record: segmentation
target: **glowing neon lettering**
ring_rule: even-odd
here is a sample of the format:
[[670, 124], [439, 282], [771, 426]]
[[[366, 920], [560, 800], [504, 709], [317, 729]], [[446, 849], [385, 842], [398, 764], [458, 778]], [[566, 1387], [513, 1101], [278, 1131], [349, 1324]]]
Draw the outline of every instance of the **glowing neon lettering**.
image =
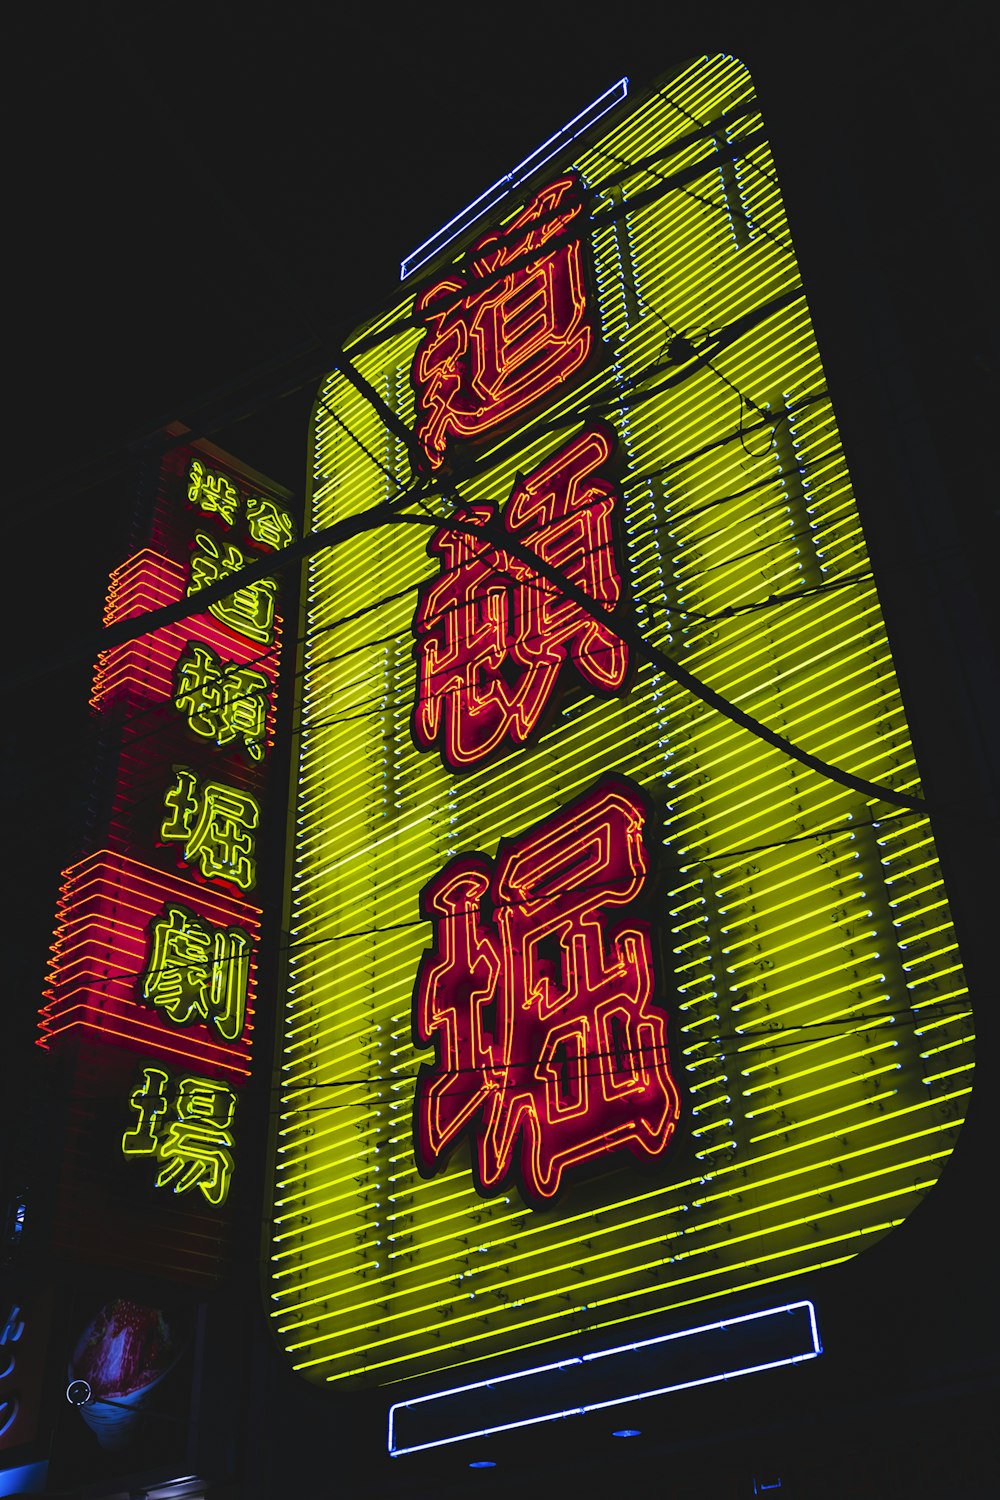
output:
[[[471, 535], [444, 528], [434, 534], [427, 549], [441, 559], [441, 577], [421, 587], [413, 623], [418, 667], [413, 732], [418, 747], [431, 750], [439, 738], [445, 763], [456, 770], [483, 760], [504, 743], [523, 744], [539, 724], [554, 695], [560, 674], [572, 666], [579, 678], [600, 692], [613, 693], [625, 685], [629, 664], [628, 648], [614, 631], [596, 621], [513, 555]], [[502, 517], [505, 530], [609, 610], [622, 596], [622, 580], [614, 548], [613, 521], [620, 496], [614, 484], [599, 472], [614, 452], [614, 433], [602, 424], [590, 425], [516, 485]], [[458, 518], [477, 525], [496, 520], [496, 507], [481, 504], [459, 513]]]
[[422, 960], [414, 993], [413, 1026], [417, 1046], [436, 1045], [435, 1063], [421, 1067], [413, 1106], [417, 1165], [428, 1176], [439, 1170], [458, 1139], [469, 1136], [474, 1177], [482, 1195], [497, 1191], [516, 1173], [526, 1202], [539, 1203], [555, 1196], [567, 1169], [625, 1150], [641, 1160], [662, 1157], [674, 1134], [681, 1101], [669, 1067], [666, 1015], [654, 999], [655, 985], [649, 924], [632, 918], [613, 924], [606, 909], [629, 905], [641, 894], [650, 866], [643, 836], [648, 807], [637, 787], [621, 778], [606, 777], [587, 795], [500, 849], [496, 862], [475, 854], [454, 858], [423, 890], [422, 907], [435, 926], [435, 943]]
[[259, 827], [260, 806], [252, 795], [226, 784], [214, 782], [199, 783], [196, 774], [183, 766], [174, 766], [175, 781], [165, 794], [164, 801], [168, 814], [161, 825], [160, 834], [163, 841], [183, 843], [183, 861], [199, 868], [206, 879], [221, 877], [232, 881], [246, 892], [256, 885], [255, 830]]
[[122, 1151], [125, 1156], [155, 1154], [158, 1147], [158, 1133], [161, 1117], [165, 1116], [169, 1107], [166, 1095], [166, 1090], [170, 1080], [166, 1072], [159, 1068], [147, 1067], [143, 1069], [143, 1082], [130, 1095], [130, 1104], [139, 1116], [138, 1122], [122, 1135]]
[[239, 506], [240, 498], [238, 489], [224, 474], [208, 469], [197, 459], [192, 462], [189, 470], [187, 495], [188, 503], [206, 513], [217, 513], [227, 526], [234, 523]]
[[417, 437], [430, 470], [442, 467], [453, 439], [475, 439], [505, 423], [560, 386], [585, 364], [596, 342], [588, 305], [582, 250], [584, 200], [578, 178], [568, 174], [544, 186], [504, 229], [485, 234], [468, 250], [463, 267], [433, 285], [418, 298], [414, 312], [427, 331], [415, 354], [411, 372], [417, 400]]
[[[273, 640], [277, 582], [273, 579], [258, 579], [237, 590], [231, 595], [208, 606], [209, 613], [236, 632], [254, 641], [269, 645]], [[227, 542], [218, 543], [205, 532], [197, 532], [195, 538], [195, 549], [192, 553], [190, 579], [186, 593], [190, 596], [246, 566], [250, 560], [240, 549]]]
[[277, 550], [291, 543], [294, 539], [294, 523], [289, 512], [266, 497], [250, 496], [246, 503], [247, 530], [252, 541], [262, 546]]
[[234, 1171], [232, 1126], [237, 1099], [227, 1084], [199, 1077], [186, 1076], [178, 1079], [172, 1119], [166, 1119], [172, 1108], [167, 1094], [171, 1079], [161, 1068], [144, 1067], [142, 1083], [130, 1095], [130, 1105], [139, 1117], [138, 1123], [121, 1137], [123, 1156], [153, 1155], [161, 1162], [155, 1181], [157, 1187], [170, 1187], [179, 1195], [197, 1188], [209, 1204], [220, 1207], [226, 1200]]
[[149, 959], [142, 977], [141, 998], [166, 1014], [171, 1023], [182, 1027], [199, 1021], [211, 1024], [224, 1041], [236, 1042], [243, 1033], [246, 1012], [252, 942], [248, 933], [238, 926], [220, 928], [206, 921], [180, 903], [165, 906], [163, 914], [151, 925]]
[[20, 1400], [18, 1394], [12, 1395], [0, 1395], [0, 1440], [8, 1433], [16, 1420], [20, 1410]]
[[222, 747], [239, 739], [250, 758], [260, 761], [265, 754], [270, 682], [264, 673], [224, 660], [208, 647], [194, 641], [178, 658], [175, 681], [174, 705], [185, 716], [192, 731]]
[[21, 1308], [17, 1305], [12, 1305], [0, 1330], [0, 1347], [7, 1346], [19, 1341], [23, 1335], [26, 1324], [21, 1316]]
[[[15, 1366], [15, 1357], [13, 1352], [8, 1352], [11, 1346], [19, 1341], [23, 1335], [25, 1326], [20, 1307], [16, 1304], [11, 1306], [0, 1330], [0, 1380], [6, 1379], [13, 1373]], [[6, 1429], [4, 1425], [4, 1406], [0, 1401], [0, 1437]], [[16, 1415], [17, 1398], [13, 1398]]]

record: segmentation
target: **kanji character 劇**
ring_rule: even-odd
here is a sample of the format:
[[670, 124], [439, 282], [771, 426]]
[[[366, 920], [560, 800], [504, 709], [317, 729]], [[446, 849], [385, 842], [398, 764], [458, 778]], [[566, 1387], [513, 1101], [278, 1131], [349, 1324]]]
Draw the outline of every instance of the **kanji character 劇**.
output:
[[415, 313], [428, 330], [415, 355], [411, 372], [417, 400], [417, 437], [430, 470], [441, 468], [452, 440], [477, 438], [520, 413], [560, 385], [585, 364], [595, 344], [582, 259], [583, 197], [578, 179], [570, 174], [545, 185], [509, 224], [480, 238], [466, 254], [465, 267], [434, 284], [417, 299]]
[[[439, 737], [445, 762], [455, 770], [476, 763], [494, 752], [505, 739], [522, 745], [539, 724], [564, 668], [572, 667], [582, 680], [601, 692], [620, 691], [627, 678], [630, 652], [621, 638], [501, 546], [446, 526], [434, 534], [427, 549], [441, 558], [441, 577], [420, 587], [413, 625], [418, 669], [413, 728], [418, 747], [431, 750]], [[616, 487], [598, 472], [613, 453], [614, 435], [603, 423], [589, 426], [516, 484], [502, 517], [503, 529], [610, 611], [623, 592], [613, 539], [614, 511], [619, 498]], [[457, 519], [498, 530], [496, 507], [481, 504], [459, 512]]]
[[413, 1106], [417, 1161], [426, 1176], [439, 1169], [459, 1138], [470, 1137], [474, 1175], [483, 1194], [499, 1190], [515, 1169], [529, 1203], [553, 1198], [567, 1169], [625, 1150], [640, 1159], [657, 1159], [668, 1148], [679, 1116], [679, 1094], [669, 1068], [666, 1015], [655, 1000], [650, 926], [635, 919], [612, 922], [607, 909], [627, 905], [640, 894], [649, 869], [643, 834], [647, 810], [639, 790], [621, 778], [607, 777], [589, 793], [536, 828], [502, 847], [495, 863], [479, 855], [462, 855], [448, 864], [423, 890], [423, 908], [435, 924], [435, 943], [422, 960], [414, 994], [413, 1027], [417, 1045], [435, 1044], [435, 1062], [421, 1067]]
[[164, 802], [170, 816], [164, 819], [160, 832], [162, 840], [183, 842], [183, 859], [189, 864], [196, 864], [207, 879], [219, 876], [231, 880], [243, 890], [252, 889], [256, 882], [255, 831], [259, 824], [259, 804], [249, 793], [223, 783], [200, 781], [188, 768], [175, 766], [175, 784], [165, 792]]
[[[269, 644], [273, 641], [277, 584], [275, 580], [265, 578], [252, 581], [225, 598], [208, 605], [209, 613], [238, 633], [260, 643]], [[195, 549], [191, 558], [191, 575], [187, 591], [190, 596], [248, 565], [250, 561], [238, 548], [228, 543], [218, 543], [205, 532], [197, 532], [195, 538]]]
[[142, 979], [142, 998], [164, 1012], [172, 1023], [182, 1026], [201, 1021], [212, 1025], [224, 1041], [236, 1042], [244, 1032], [252, 945], [248, 932], [237, 926], [221, 928], [204, 920], [180, 903], [165, 906], [162, 915], [151, 924], [149, 957]]
[[231, 1151], [235, 1144], [230, 1128], [236, 1108], [236, 1097], [227, 1084], [201, 1078], [185, 1077], [180, 1080], [176, 1104], [176, 1119], [170, 1122], [158, 1150], [159, 1159], [163, 1164], [156, 1178], [157, 1187], [172, 1186], [175, 1193], [184, 1193], [197, 1186], [207, 1201], [214, 1206], [222, 1205], [227, 1196], [234, 1167]]
[[193, 641], [178, 659], [174, 703], [179, 712], [186, 715], [191, 730], [202, 737], [212, 739], [221, 747], [240, 739], [251, 759], [260, 760], [265, 754], [270, 681], [264, 673], [224, 660], [208, 647]]
[[233, 525], [238, 510], [240, 497], [238, 489], [224, 474], [207, 469], [199, 460], [193, 460], [189, 471], [187, 497], [189, 504], [207, 513], [217, 513], [227, 525]]
[[294, 527], [292, 518], [288, 511], [266, 497], [252, 496], [247, 499], [246, 509], [247, 525], [250, 536], [254, 542], [272, 549], [280, 549], [292, 542], [294, 538]]

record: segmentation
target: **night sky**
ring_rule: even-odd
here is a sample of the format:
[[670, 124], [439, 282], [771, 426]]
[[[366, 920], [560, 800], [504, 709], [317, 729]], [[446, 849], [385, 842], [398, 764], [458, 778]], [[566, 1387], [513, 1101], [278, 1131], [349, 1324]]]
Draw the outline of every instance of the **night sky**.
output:
[[[924, 606], [917, 575], [894, 567], [894, 538], [906, 519], [894, 462], [869, 418], [874, 380], [899, 365], [916, 403], [908, 417], [926, 436], [948, 488], [952, 531], [924, 539], [926, 552], [952, 558], [980, 612], [962, 640], [974, 657], [990, 638], [997, 509], [983, 435], [996, 425], [996, 128], [990, 113], [997, 36], [991, 8], [962, 0], [937, 12], [912, 6], [706, 3], [354, 6], [309, 0], [96, 0], [6, 14], [2, 101], [6, 122], [6, 354], [9, 422], [5, 458], [8, 598], [16, 602], [15, 657], [3, 733], [5, 826], [13, 852], [8, 975], [15, 1000], [2, 1011], [0, 1049], [31, 1040], [60, 869], [76, 855], [89, 773], [86, 697], [108, 570], [127, 556], [128, 466], [138, 443], [174, 419], [302, 493], [311, 399], [340, 342], [396, 294], [402, 257], [624, 74], [638, 89], [704, 51], [740, 55], [754, 75], [886, 605], [917, 618]], [[926, 766], [946, 792], [955, 767], [930, 744]], [[870, 272], [866, 310], [851, 300]]]
[[[824, 150], [852, 152], [876, 213], [890, 214], [922, 238], [948, 204], [918, 201], [942, 126], [960, 143], [963, 169], [991, 162], [986, 6], [950, 5], [944, 25], [925, 7], [841, 5], [808, 20], [813, 8], [790, 4], [522, 5], [352, 6], [318, 3], [94, 0], [58, 9], [58, 23], [28, 6], [7, 20], [3, 106], [7, 117], [6, 348], [18, 425], [7, 455], [29, 536], [79, 510], [100, 526], [97, 494], [81, 505], [78, 486], [131, 440], [173, 417], [241, 443], [293, 485], [301, 484], [308, 391], [299, 383], [354, 326], [394, 294], [400, 257], [624, 73], [639, 87], [703, 50], [724, 50], [743, 56], [755, 75], [788, 190], [807, 159], [820, 175]], [[823, 231], [820, 192], [791, 205], [801, 252]], [[243, 433], [225, 420], [225, 408], [249, 416]], [[300, 390], [277, 403], [286, 375]]]

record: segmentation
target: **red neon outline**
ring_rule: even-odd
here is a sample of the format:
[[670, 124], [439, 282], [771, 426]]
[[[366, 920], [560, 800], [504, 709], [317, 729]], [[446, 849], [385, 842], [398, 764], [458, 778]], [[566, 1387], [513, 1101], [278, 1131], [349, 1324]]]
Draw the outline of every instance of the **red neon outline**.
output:
[[[87, 857], [63, 873], [45, 1002], [40, 1011], [40, 1046], [48, 1048], [56, 1038], [92, 1031], [159, 1056], [179, 1057], [212, 1075], [240, 1079], [249, 1075], [261, 910], [222, 891], [186, 881], [106, 849]], [[142, 978], [149, 956], [149, 928], [169, 902], [186, 905], [215, 927], [243, 927], [253, 940], [244, 1026], [239, 1040], [222, 1045], [210, 1024], [196, 1021], [180, 1029], [141, 999]]]
[[[269, 679], [266, 747], [273, 745], [275, 712], [274, 689], [278, 675], [282, 633], [280, 617], [275, 613], [273, 639], [265, 648], [217, 620], [211, 613], [205, 611], [98, 654], [90, 703], [98, 711], [119, 700], [140, 703], [172, 700], [178, 659], [191, 643], [205, 644], [228, 664], [257, 669]], [[143, 549], [112, 572], [104, 615], [106, 625], [137, 616], [167, 604], [179, 602], [186, 597], [187, 577], [184, 566], [150, 549]]]
[[414, 314], [427, 330], [414, 356], [410, 374], [416, 395], [416, 433], [427, 466], [432, 472], [445, 464], [452, 441], [479, 438], [545, 398], [583, 368], [598, 342], [590, 309], [583, 258], [583, 187], [574, 173], [545, 184], [503, 230], [492, 230], [472, 244], [461, 267], [427, 289], [417, 300]]
[[[420, 588], [413, 622], [418, 690], [412, 721], [413, 739], [420, 750], [431, 750], [439, 740], [444, 761], [454, 772], [481, 762], [504, 744], [522, 745], [536, 732], [568, 668], [597, 693], [614, 694], [625, 686], [630, 664], [629, 648], [616, 633], [593, 619], [517, 558], [483, 540], [445, 527], [432, 535], [427, 551], [441, 559], [441, 576]], [[614, 431], [603, 423], [590, 424], [516, 484], [502, 516], [506, 531], [612, 611], [624, 591], [614, 538], [614, 520], [622, 496], [604, 472], [617, 444]], [[459, 513], [459, 519], [479, 525], [497, 519], [493, 505], [478, 505]]]
[[422, 891], [422, 910], [434, 924], [434, 943], [421, 960], [413, 997], [414, 1044], [435, 1047], [435, 1062], [420, 1068], [414, 1097], [414, 1142], [418, 1169], [427, 1177], [440, 1170], [458, 1139], [469, 1137], [476, 1189], [486, 1197], [516, 1175], [525, 1201], [538, 1205], [555, 1197], [566, 1171], [625, 1149], [639, 1160], [657, 1160], [667, 1150], [679, 1119], [680, 1096], [669, 1067], [666, 1015], [656, 1000], [650, 924], [631, 917], [612, 923], [606, 909], [630, 906], [641, 893], [650, 867], [643, 834], [650, 807], [640, 788], [622, 777], [606, 777], [584, 796], [504, 846], [494, 862], [476, 853], [453, 859]]

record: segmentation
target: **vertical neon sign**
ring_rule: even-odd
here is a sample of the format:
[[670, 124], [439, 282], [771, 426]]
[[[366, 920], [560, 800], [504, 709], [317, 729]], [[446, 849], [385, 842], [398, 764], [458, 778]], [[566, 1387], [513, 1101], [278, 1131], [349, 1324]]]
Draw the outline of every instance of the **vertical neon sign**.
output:
[[[255, 902], [267, 766], [273, 740], [281, 634], [276, 582], [266, 578], [168, 626], [100, 654], [92, 697], [113, 775], [110, 815], [91, 851], [64, 872], [39, 1042], [46, 1049], [86, 1047], [90, 1073], [102, 1048], [119, 1085], [121, 1161], [143, 1166], [150, 1184], [218, 1211], [227, 1199], [238, 1155], [238, 1093], [251, 1071], [261, 909]], [[240, 568], [251, 557], [285, 546], [295, 533], [287, 497], [206, 444], [174, 448], [163, 461], [144, 545], [112, 573], [105, 616], [108, 625], [187, 598]]]

